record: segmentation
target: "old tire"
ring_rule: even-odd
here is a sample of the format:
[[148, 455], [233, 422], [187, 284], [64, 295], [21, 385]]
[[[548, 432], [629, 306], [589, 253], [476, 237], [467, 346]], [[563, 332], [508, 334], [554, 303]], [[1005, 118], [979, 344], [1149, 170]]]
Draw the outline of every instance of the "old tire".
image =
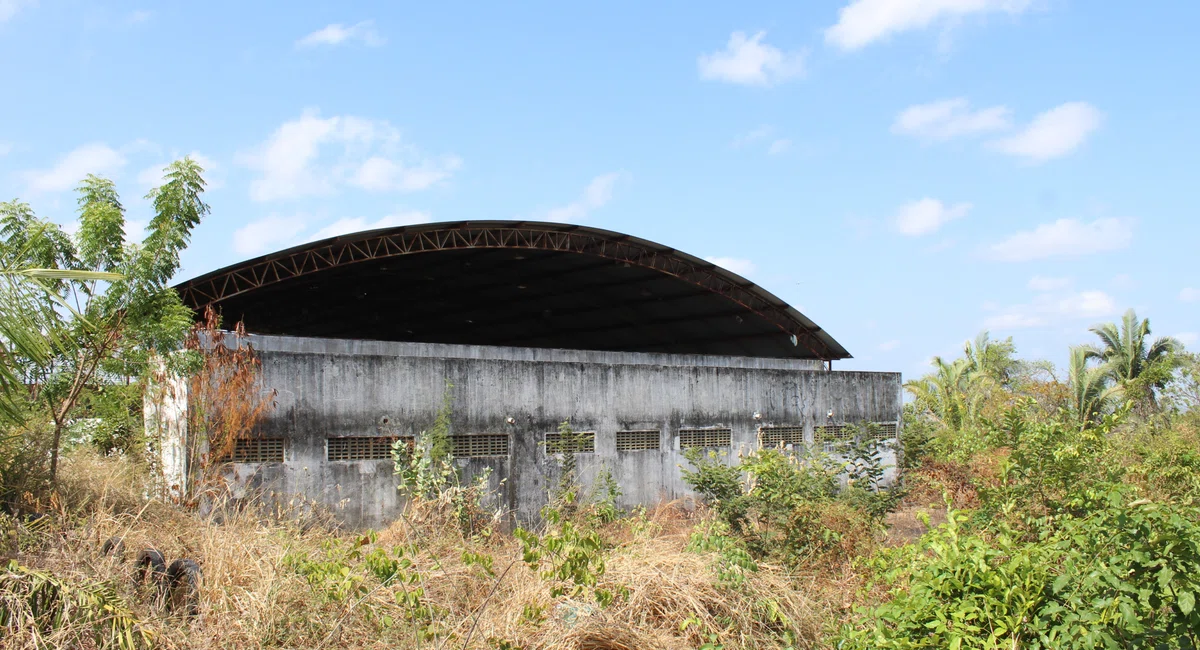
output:
[[157, 587], [160, 592], [164, 590], [167, 584], [166, 564], [163, 555], [156, 549], [149, 548], [139, 551], [135, 561], [135, 586], [141, 586], [149, 579]]
[[202, 578], [202, 572], [198, 563], [193, 560], [184, 558], [173, 561], [167, 571], [170, 597], [169, 601], [171, 609], [178, 609], [188, 616], [195, 616], [199, 614], [200, 596], [200, 585]]
[[101, 553], [104, 557], [112, 556], [118, 561], [124, 561], [125, 546], [122, 537], [111, 537], [102, 544]]

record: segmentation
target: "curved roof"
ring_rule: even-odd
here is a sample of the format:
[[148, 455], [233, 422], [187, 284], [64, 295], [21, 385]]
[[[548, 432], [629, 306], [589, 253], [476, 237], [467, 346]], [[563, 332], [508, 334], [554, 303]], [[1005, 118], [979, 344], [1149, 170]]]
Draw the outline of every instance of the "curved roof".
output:
[[249, 332], [301, 336], [531, 347], [729, 355], [779, 358], [842, 359], [851, 356], [833, 338], [788, 304], [748, 280], [711, 263], [659, 244], [620, 233], [583, 226], [527, 221], [466, 221], [414, 225], [360, 232], [309, 243], [225, 267], [177, 285], [184, 302], [199, 311], [211, 304], [229, 323], [241, 319]]

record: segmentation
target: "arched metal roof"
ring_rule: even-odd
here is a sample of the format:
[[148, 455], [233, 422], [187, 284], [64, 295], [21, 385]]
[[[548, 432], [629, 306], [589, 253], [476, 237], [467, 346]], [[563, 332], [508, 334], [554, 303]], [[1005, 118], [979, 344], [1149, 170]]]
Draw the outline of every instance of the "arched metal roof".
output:
[[659, 244], [620, 233], [585, 226], [523, 221], [466, 221], [415, 225], [360, 232], [314, 242], [252, 259], [195, 278], [176, 286], [186, 304], [199, 311], [211, 304], [229, 323], [241, 319], [249, 332], [302, 336], [554, 348], [633, 351], [833, 360], [851, 357], [847, 351], [818, 326], [782, 300], [744, 278], [711, 263]]

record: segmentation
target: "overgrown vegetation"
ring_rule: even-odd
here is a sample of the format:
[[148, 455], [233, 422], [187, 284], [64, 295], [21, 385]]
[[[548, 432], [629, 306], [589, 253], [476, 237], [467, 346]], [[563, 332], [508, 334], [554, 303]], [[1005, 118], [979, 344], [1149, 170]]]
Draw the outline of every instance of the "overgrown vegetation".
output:
[[965, 358], [954, 362], [935, 361], [936, 373], [909, 385], [917, 400], [905, 420], [920, 426], [906, 445], [906, 479], [915, 493], [944, 492], [948, 505], [947, 523], [911, 545], [879, 552], [867, 563], [879, 604], [860, 608], [857, 618], [843, 624], [839, 642], [844, 648], [1195, 648], [1200, 620], [1195, 604], [1200, 566], [1200, 513], [1195, 506], [1197, 424], [1200, 416], [1189, 397], [1199, 360], [1171, 338], [1149, 340], [1150, 325], [1129, 311], [1120, 323], [1092, 327], [1102, 345], [1072, 348], [1066, 381], [1061, 383], [1049, 372], [1015, 360], [1010, 340], [1002, 343], [990, 368], [974, 366], [966, 360], [997, 345], [983, 336], [967, 348]]
[[[260, 360], [246, 341], [246, 334], [241, 323], [237, 323], [231, 332], [223, 331], [219, 318], [212, 308], [207, 307], [202, 320], [192, 327], [179, 357], [185, 374], [188, 404], [187, 421], [189, 446], [184, 450], [188, 485], [183, 492], [194, 505], [203, 494], [211, 497], [222, 490], [219, 472], [222, 463], [232, 456], [238, 441], [250, 437], [259, 423], [274, 406], [274, 392], [262, 387]], [[176, 388], [168, 380], [169, 367], [161, 365], [154, 369], [155, 379], [150, 390], [167, 391]]]
[[[275, 499], [271, 507], [198, 508], [198, 500], [161, 501], [142, 421], [141, 399], [171, 373], [182, 373], [192, 396], [190, 468], [205, 499], [218, 500], [216, 468], [270, 407], [253, 352], [209, 312], [198, 326], [166, 285], [195, 224], [207, 213], [200, 168], [187, 159], [169, 166], [165, 184], [148, 195], [156, 214], [143, 243], [125, 242], [123, 207], [110, 181], [89, 176], [80, 187], [80, 227], [71, 235], [17, 203], [0, 203], [0, 567], [0, 645], [7, 647], [157, 647], [770, 648], [1195, 648], [1200, 640], [1200, 359], [1171, 338], [1152, 338], [1149, 322], [1133, 313], [1092, 329], [1096, 341], [1069, 350], [1067, 368], [1019, 359], [1014, 341], [977, 336], [958, 359], [933, 359], [932, 373], [910, 382], [897, 445], [871, 424], [846, 423], [833, 446], [746, 450], [734, 457], [688, 449], [682, 475], [699, 499], [626, 512], [612, 470], [581, 451], [594, 441], [564, 421], [546, 451], [544, 511], [509, 534], [489, 473], [466, 474], [454, 457], [454, 386], [447, 382], [440, 410], [424, 432], [396, 436], [392, 465], [406, 505], [401, 519], [385, 530], [351, 534], [305, 503]], [[196, 558], [204, 568], [198, 619], [168, 608], [154, 582], [135, 582], [133, 567], [102, 547], [113, 536], [132, 550], [157, 545], [167, 556]], [[892, 456], [899, 476], [887, 480]]]

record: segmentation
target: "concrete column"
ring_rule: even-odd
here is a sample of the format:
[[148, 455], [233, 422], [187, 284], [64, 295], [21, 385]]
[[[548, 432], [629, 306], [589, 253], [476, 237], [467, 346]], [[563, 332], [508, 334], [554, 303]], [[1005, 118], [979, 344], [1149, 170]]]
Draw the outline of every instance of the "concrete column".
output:
[[162, 483], [168, 498], [181, 499], [188, 495], [187, 439], [188, 403], [188, 383], [184, 377], [170, 373], [160, 358], [152, 362], [156, 367], [148, 384], [143, 403], [144, 426], [147, 440], [157, 442], [158, 448]]

